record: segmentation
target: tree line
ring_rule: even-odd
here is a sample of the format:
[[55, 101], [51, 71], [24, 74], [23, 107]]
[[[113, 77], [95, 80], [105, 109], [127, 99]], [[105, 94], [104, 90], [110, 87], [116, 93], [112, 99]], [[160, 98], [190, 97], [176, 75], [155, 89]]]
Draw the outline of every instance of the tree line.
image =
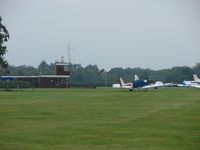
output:
[[[192, 75], [194, 71], [199, 77], [200, 75], [200, 63], [197, 63], [196, 65], [192, 67], [184, 66], [178, 66], [167, 69], [157, 70], [138, 68], [125, 68], [117, 67], [113, 68], [106, 72], [104, 69], [103, 71], [96, 65], [91, 65], [91, 64], [85, 67], [84, 67], [80, 64], [71, 64], [70, 68], [71, 72], [70, 84], [73, 86], [87, 86], [91, 85], [100, 86], [106, 86], [104, 85], [110, 86], [114, 83], [118, 83], [121, 76], [124, 80], [128, 82], [132, 81], [134, 79], [134, 75], [136, 74], [142, 79], [147, 79], [151, 80], [167, 82], [180, 83], [184, 81], [185, 80], [193, 80], [193, 76]], [[36, 69], [36, 67], [23, 65], [24, 66], [9, 66], [5, 71], [4, 69], [3, 75], [54, 75], [55, 73], [55, 67], [53, 62], [49, 64], [44, 61], [42, 61]]]

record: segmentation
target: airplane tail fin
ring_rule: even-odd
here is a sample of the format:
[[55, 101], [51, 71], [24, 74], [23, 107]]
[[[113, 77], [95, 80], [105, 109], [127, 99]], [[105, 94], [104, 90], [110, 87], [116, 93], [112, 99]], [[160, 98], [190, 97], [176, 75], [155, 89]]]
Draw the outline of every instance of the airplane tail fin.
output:
[[122, 88], [125, 84], [122, 78], [120, 76], [120, 85]]
[[135, 73], [134, 78], [135, 81], [139, 80], [139, 78]]
[[193, 74], [194, 81], [200, 81], [200, 79], [198, 78], [196, 74]]

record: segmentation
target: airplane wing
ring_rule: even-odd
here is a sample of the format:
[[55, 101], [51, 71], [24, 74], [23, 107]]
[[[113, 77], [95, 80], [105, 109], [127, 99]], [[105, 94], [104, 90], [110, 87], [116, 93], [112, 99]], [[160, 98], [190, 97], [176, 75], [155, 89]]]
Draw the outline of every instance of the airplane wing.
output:
[[142, 87], [141, 89], [146, 89], [153, 88], [164, 87], [164, 83], [160, 81], [158, 81], [154, 84], [150, 84]]
[[170, 83], [164, 83], [164, 87], [176, 87], [177, 85], [178, 84]]
[[191, 83], [193, 83], [200, 84], [200, 82], [198, 81], [191, 81]]
[[191, 87], [198, 88], [200, 88], [200, 85], [191, 85]]

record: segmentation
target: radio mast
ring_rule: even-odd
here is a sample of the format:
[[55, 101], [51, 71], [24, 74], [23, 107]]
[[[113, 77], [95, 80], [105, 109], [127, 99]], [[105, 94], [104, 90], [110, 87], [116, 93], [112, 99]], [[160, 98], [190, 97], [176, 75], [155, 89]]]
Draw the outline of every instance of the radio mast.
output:
[[67, 63], [71, 64], [71, 51], [73, 48], [72, 49], [69, 42], [67, 45]]

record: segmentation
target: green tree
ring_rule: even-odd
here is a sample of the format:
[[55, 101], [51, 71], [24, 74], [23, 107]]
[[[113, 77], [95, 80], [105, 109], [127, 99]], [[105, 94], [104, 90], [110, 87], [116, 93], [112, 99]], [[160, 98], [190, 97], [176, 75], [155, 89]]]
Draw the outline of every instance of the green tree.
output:
[[40, 74], [46, 75], [50, 75], [54, 74], [54, 64], [50, 64], [50, 65], [45, 62], [45, 60], [43, 60], [38, 67], [38, 72], [39, 70]]
[[0, 68], [3, 69], [1, 68], [6, 68], [8, 67], [8, 63], [5, 59], [4, 56], [7, 50], [6, 51], [7, 47], [3, 45], [5, 41], [6, 42], [7, 42], [9, 38], [9, 34], [7, 29], [6, 28], [2, 23], [2, 19], [0, 15]]
[[24, 65], [20, 66], [16, 66], [18, 67], [13, 66], [9, 66], [8, 70], [9, 68], [9, 74], [12, 75], [22, 76], [26, 75], [24, 76], [29, 75], [39, 75], [39, 73], [37, 69], [32, 66], [29, 66]]

